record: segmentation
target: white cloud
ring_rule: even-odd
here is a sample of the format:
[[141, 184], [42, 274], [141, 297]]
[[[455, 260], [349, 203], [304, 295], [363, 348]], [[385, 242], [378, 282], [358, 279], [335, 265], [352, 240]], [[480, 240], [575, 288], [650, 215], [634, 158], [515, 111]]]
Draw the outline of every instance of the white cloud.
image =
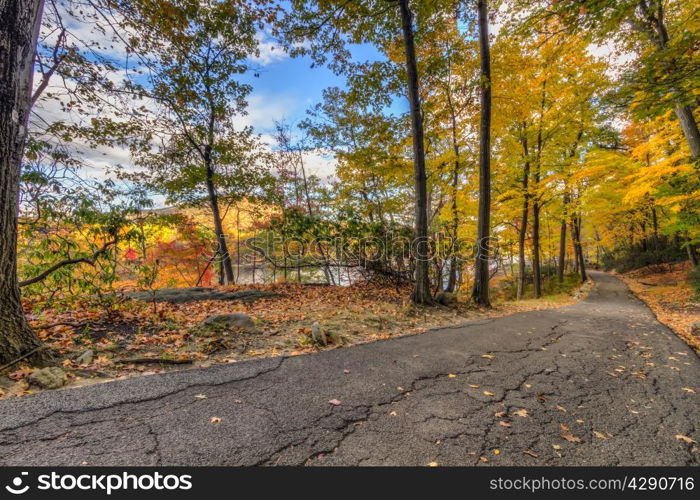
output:
[[284, 49], [274, 42], [275, 41], [264, 32], [261, 31], [256, 34], [256, 38], [258, 41], [259, 54], [249, 58], [251, 61], [263, 66], [265, 66], [287, 59], [289, 56]]

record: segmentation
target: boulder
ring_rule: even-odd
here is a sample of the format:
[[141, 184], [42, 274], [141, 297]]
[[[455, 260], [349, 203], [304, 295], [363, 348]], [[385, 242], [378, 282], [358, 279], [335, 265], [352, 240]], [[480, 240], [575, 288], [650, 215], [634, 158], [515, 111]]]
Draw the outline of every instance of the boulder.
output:
[[66, 373], [60, 367], [47, 367], [30, 374], [27, 378], [28, 382], [31, 384], [44, 389], [56, 389], [61, 387], [66, 384], [67, 378]]
[[92, 349], [88, 349], [77, 357], [76, 357], [74, 361], [79, 365], [90, 365], [92, 362], [94, 358], [94, 352]]
[[228, 329], [238, 329], [247, 333], [257, 333], [259, 332], [250, 316], [244, 313], [233, 313], [229, 314], [219, 314], [213, 315], [205, 319], [200, 325], [205, 326], [224, 327]]
[[231, 292], [207, 287], [194, 287], [190, 288], [179, 288], [161, 289], [153, 291], [140, 291], [132, 292], [125, 294], [130, 298], [150, 302], [168, 302], [178, 304], [196, 301], [211, 300], [223, 300], [240, 301], [246, 303], [253, 302], [261, 298], [272, 297], [278, 296], [279, 294], [272, 292], [255, 289], [248, 289]]

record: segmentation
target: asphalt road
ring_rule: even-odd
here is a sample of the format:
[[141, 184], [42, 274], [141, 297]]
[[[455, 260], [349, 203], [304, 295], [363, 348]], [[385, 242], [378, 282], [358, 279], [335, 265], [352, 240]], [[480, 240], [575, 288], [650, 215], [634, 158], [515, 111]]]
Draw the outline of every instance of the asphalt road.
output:
[[0, 465], [425, 465], [433, 462], [442, 465], [697, 465], [700, 461], [699, 445], [676, 438], [677, 434], [700, 442], [700, 359], [616, 279], [603, 273], [591, 273], [597, 284], [587, 299], [567, 308], [529, 312], [406, 337], [303, 356], [268, 359], [154, 375], [81, 388], [49, 392], [0, 402]]

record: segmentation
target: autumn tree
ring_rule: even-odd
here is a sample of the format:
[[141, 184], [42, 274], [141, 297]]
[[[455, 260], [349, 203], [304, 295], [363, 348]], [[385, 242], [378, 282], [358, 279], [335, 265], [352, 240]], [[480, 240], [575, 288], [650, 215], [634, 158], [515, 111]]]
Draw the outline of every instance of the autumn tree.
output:
[[153, 112], [149, 109], [134, 109], [132, 116], [157, 146], [135, 150], [136, 162], [147, 169], [143, 179], [156, 189], [165, 193], [169, 202], [190, 205], [198, 204], [204, 193], [211, 212], [222, 284], [234, 283], [235, 278], [223, 222], [226, 206], [259, 192], [271, 183], [266, 171], [264, 149], [250, 127], [237, 126], [236, 117], [244, 114], [251, 86], [240, 82], [237, 77], [248, 70], [247, 58], [257, 52], [256, 28], [259, 24], [259, 11], [237, 3], [179, 1], [156, 4], [149, 2], [120, 2], [114, 22], [128, 34], [129, 49], [138, 55], [138, 64], [126, 86], [128, 92], [146, 102], [152, 103]]

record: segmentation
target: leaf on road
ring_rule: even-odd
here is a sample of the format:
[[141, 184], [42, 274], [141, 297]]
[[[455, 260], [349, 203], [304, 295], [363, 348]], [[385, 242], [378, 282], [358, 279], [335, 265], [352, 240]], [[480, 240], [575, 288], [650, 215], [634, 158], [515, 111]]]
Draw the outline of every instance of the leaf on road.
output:
[[567, 413], [567, 410], [563, 407], [559, 405], [555, 405], [557, 406], [555, 408], [559, 411], [564, 412], [562, 413]]
[[477, 389], [481, 386], [473, 384], [469, 384], [469, 386], [472, 388]]
[[511, 424], [505, 421], [500, 421], [499, 424], [504, 427], [509, 428], [513, 427], [511, 425]]
[[221, 418], [219, 417], [211, 417], [211, 423], [216, 424], [220, 423], [221, 422]]
[[682, 390], [689, 393], [695, 394], [697, 392], [693, 389], [688, 387], [683, 387]]
[[504, 411], [499, 411], [501, 412], [497, 412], [493, 415], [497, 418], [501, 418], [505, 416], [506, 414], [506, 412]]
[[526, 409], [521, 409], [514, 411], [513, 414], [514, 415], [524, 418], [528, 417], [529, 415]]
[[397, 412], [392, 410], [389, 414], [392, 416], [397, 416]]
[[561, 434], [560, 436], [564, 439], [570, 442], [579, 443], [583, 441], [579, 438], [570, 433], [565, 433], [567, 434]]
[[351, 372], [352, 371], [348, 369], [344, 369], [343, 372], [345, 374], [350, 374]]
[[207, 399], [207, 396], [203, 394], [197, 394], [193, 396], [197, 399]]
[[449, 375], [448, 373], [448, 378], [456, 378], [457, 376], [456, 374], [450, 373]]
[[480, 456], [479, 459], [482, 463], [487, 463], [489, 462], [487, 458], [483, 456]]
[[436, 462], [430, 462], [426, 465], [429, 467], [437, 467], [440, 465]]
[[560, 424], [560, 429], [565, 432], [570, 430], [570, 428], [564, 424]]
[[500, 453], [500, 449], [494, 449], [493, 451], [494, 455], [499, 455]]
[[697, 442], [690, 437], [680, 434], [675, 435], [676, 439], [683, 441], [689, 444], [692, 444]]
[[342, 402], [337, 399], [332, 399], [328, 401], [329, 404], [333, 406], [340, 406]]
[[488, 359], [493, 359], [494, 357], [494, 356], [489, 354], [485, 354], [480, 357]]
[[561, 446], [557, 444], [553, 444], [552, 447], [555, 450], [561, 450]]
[[602, 433], [597, 431], [593, 431], [593, 433], [595, 437], [603, 440], [607, 440], [609, 438], [604, 434]]
[[534, 453], [532, 450], [526, 449], [528, 450], [524, 450], [522, 453], [530, 456], [536, 458], [538, 458], [538, 454]]
[[483, 394], [487, 396], [494, 396], [494, 393], [487, 391], [483, 391]]

